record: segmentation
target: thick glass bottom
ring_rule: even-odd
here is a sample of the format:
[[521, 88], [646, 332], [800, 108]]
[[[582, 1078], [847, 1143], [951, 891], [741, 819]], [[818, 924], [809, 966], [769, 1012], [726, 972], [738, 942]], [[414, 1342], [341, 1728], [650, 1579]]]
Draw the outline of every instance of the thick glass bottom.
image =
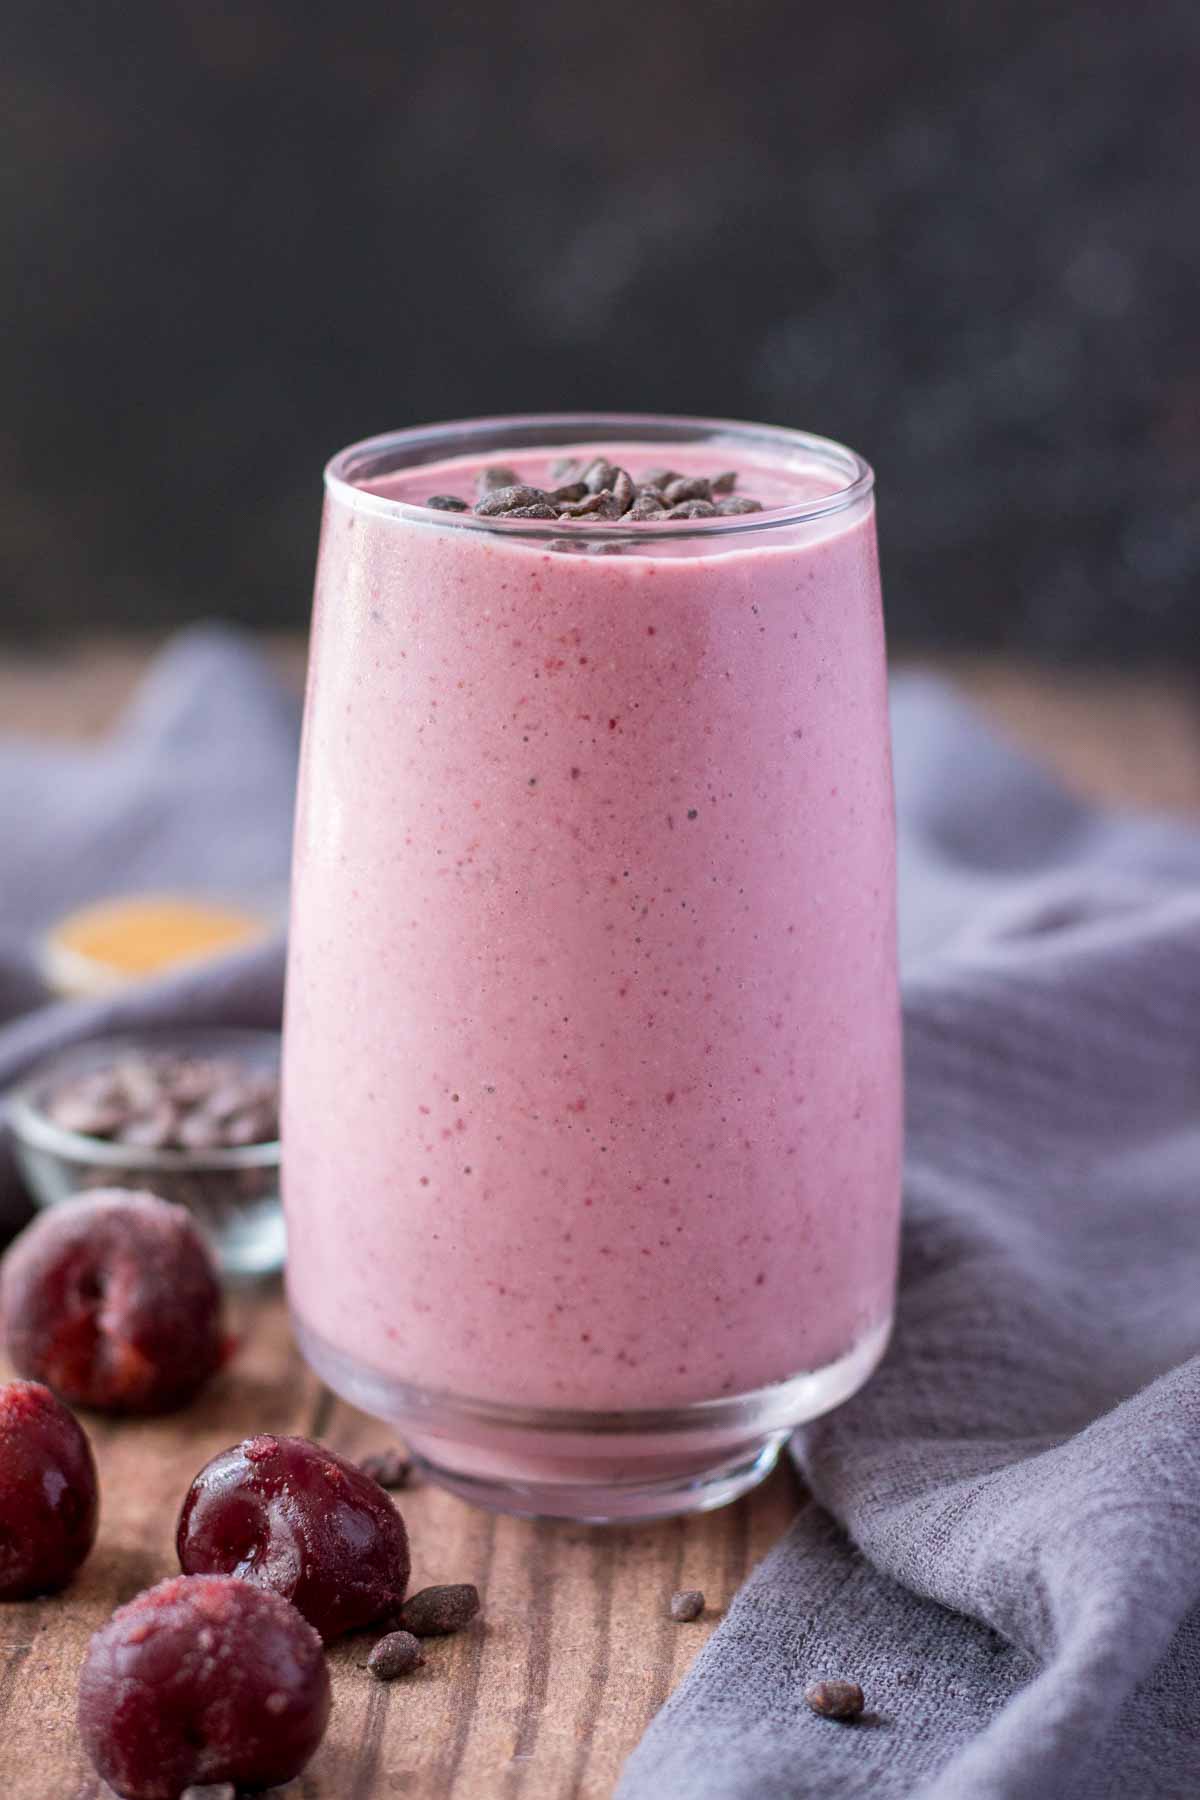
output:
[[484, 1507], [525, 1516], [609, 1522], [665, 1517], [724, 1505], [755, 1485], [770, 1471], [791, 1429], [845, 1402], [865, 1381], [883, 1356], [891, 1329], [890, 1317], [874, 1328], [841, 1357], [820, 1368], [747, 1394], [664, 1409], [597, 1411], [515, 1407], [439, 1393], [397, 1381], [358, 1363], [292, 1316], [301, 1350], [318, 1375], [345, 1400], [392, 1423], [429, 1479]]

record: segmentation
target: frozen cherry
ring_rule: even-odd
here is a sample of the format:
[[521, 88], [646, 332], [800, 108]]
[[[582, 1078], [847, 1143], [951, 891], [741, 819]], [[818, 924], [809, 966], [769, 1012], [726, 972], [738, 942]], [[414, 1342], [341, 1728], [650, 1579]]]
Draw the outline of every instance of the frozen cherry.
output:
[[327, 1640], [397, 1612], [403, 1600], [410, 1569], [407, 1533], [400, 1514], [378, 1483], [353, 1464], [305, 1438], [262, 1435], [220, 1452], [197, 1476], [184, 1502], [176, 1537], [180, 1566], [188, 1573], [226, 1573], [271, 1589], [293, 1603]]
[[322, 1740], [330, 1708], [330, 1682], [320, 1638], [294, 1608], [274, 1594], [226, 1576], [182, 1577], [162, 1582], [119, 1609], [91, 1639], [80, 1680], [78, 1718], [83, 1743], [101, 1776], [126, 1800], [176, 1800], [190, 1785], [226, 1782], [255, 1791], [287, 1782], [303, 1769]]
[[219, 1281], [209, 1250], [187, 1210], [144, 1193], [112, 1190], [62, 1202], [37, 1217], [10, 1246], [0, 1271], [0, 1305], [9, 1355], [20, 1373], [44, 1382], [73, 1404], [116, 1413], [157, 1413], [171, 1410], [190, 1400], [222, 1361]]
[[16, 1600], [63, 1588], [89, 1554], [95, 1540], [98, 1515], [97, 1475], [90, 1443], [78, 1421], [46, 1387], [29, 1381], [14, 1381], [0, 1386], [0, 1599]]

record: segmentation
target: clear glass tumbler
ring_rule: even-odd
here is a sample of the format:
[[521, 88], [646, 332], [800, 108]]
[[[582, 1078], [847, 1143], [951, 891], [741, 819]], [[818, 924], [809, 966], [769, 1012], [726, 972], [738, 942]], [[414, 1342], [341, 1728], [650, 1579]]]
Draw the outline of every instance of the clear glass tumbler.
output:
[[[847, 1399], [883, 1354], [893, 1310], [900, 1184], [901, 1078], [895, 940], [894, 822], [871, 469], [842, 446], [790, 430], [682, 418], [558, 415], [484, 420], [401, 432], [346, 449], [327, 468], [296, 839], [285, 1039], [283, 1161], [290, 1305], [309, 1362], [344, 1397], [392, 1422], [433, 1479], [486, 1505], [525, 1513], [591, 1519], [651, 1517], [721, 1504], [762, 1478], [791, 1428]], [[601, 451], [639, 476], [653, 463], [688, 475], [732, 470], [765, 511], [638, 524], [515, 520], [426, 507], [431, 494], [472, 495], [480, 465], [502, 462], [542, 486], [553, 458]]]

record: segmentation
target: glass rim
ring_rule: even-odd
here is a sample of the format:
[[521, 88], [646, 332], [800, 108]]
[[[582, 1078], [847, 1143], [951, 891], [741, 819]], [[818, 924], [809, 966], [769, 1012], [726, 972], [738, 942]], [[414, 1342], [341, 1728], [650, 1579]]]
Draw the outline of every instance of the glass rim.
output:
[[[689, 415], [604, 412], [553, 412], [486, 416], [414, 426], [357, 440], [336, 453], [324, 467], [324, 488], [355, 510], [434, 528], [479, 531], [539, 540], [569, 536], [649, 543], [682, 538], [766, 532], [829, 518], [853, 508], [873, 493], [875, 472], [863, 457], [837, 440], [787, 427]], [[643, 442], [647, 450], [714, 440], [788, 452], [843, 478], [843, 484], [831, 493], [754, 513], [705, 518], [638, 522], [574, 520], [518, 520], [444, 511], [369, 492], [358, 484], [366, 474], [375, 479], [458, 455], [527, 448], [553, 448], [603, 438]]]

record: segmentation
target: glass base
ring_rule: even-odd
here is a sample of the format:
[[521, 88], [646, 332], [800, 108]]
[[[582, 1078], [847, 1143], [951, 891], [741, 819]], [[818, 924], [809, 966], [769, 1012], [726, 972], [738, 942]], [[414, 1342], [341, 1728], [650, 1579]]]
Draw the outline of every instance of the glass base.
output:
[[649, 1479], [615, 1480], [559, 1484], [549, 1481], [524, 1482], [475, 1476], [439, 1465], [420, 1452], [413, 1452], [413, 1462], [424, 1478], [467, 1500], [490, 1510], [535, 1519], [565, 1519], [581, 1523], [606, 1524], [646, 1521], [715, 1509], [732, 1502], [759, 1484], [773, 1470], [788, 1433], [776, 1433], [741, 1454], [699, 1474]]
[[392, 1423], [428, 1479], [485, 1507], [524, 1516], [562, 1518], [597, 1523], [651, 1519], [710, 1509], [732, 1501], [765, 1478], [792, 1429], [847, 1400], [868, 1378], [884, 1354], [892, 1326], [888, 1317], [842, 1356], [818, 1369], [743, 1395], [662, 1409], [598, 1411], [514, 1407], [492, 1402], [467, 1400], [401, 1383], [346, 1356], [292, 1315], [300, 1349], [317, 1374], [345, 1400]]

